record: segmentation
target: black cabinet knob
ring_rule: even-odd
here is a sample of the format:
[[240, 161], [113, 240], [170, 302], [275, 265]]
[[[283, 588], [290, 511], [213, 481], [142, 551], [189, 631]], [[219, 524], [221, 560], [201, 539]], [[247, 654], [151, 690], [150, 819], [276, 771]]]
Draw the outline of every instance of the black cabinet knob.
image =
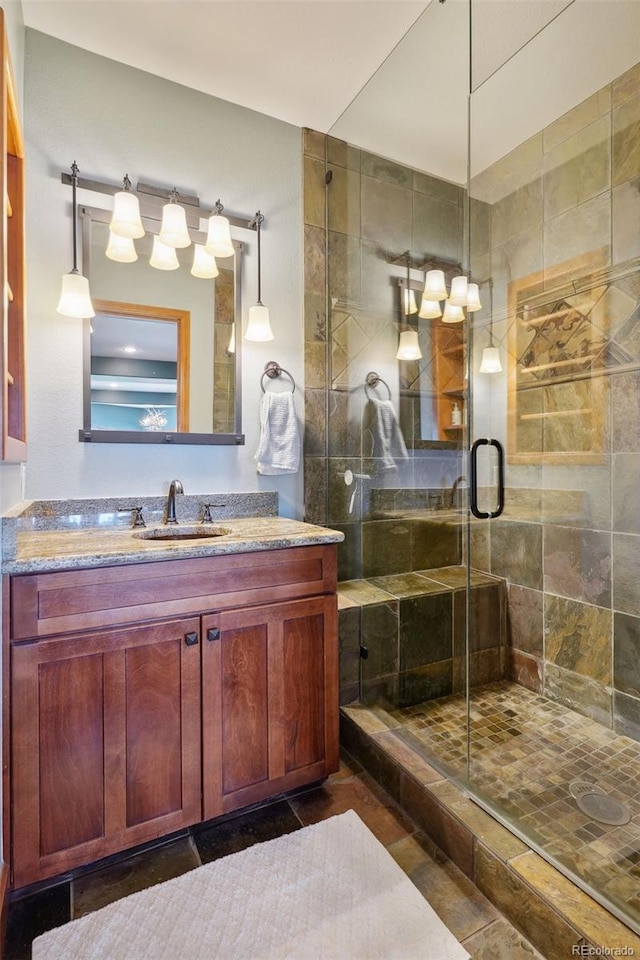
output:
[[185, 644], [188, 646], [197, 645], [199, 637], [197, 632], [193, 632], [185, 634]]
[[207, 631], [207, 639], [210, 641], [214, 641], [220, 638], [220, 628], [212, 628]]

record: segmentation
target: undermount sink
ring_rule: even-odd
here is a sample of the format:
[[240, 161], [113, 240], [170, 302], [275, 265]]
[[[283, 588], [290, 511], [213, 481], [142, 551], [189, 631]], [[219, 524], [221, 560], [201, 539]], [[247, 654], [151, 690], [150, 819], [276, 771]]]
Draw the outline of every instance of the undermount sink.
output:
[[231, 532], [229, 528], [218, 526], [186, 525], [166, 526], [143, 529], [133, 532], [133, 537], [144, 540], [163, 541], [173, 541], [206, 539], [223, 536]]

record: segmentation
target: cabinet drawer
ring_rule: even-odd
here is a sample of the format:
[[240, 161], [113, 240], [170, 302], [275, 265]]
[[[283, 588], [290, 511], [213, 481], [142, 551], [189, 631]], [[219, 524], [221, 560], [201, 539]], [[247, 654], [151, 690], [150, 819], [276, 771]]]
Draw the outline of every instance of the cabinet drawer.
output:
[[332, 592], [336, 589], [336, 549], [334, 544], [320, 546], [298, 547], [225, 556], [155, 562], [91, 569], [15, 576], [11, 578], [11, 639], [17, 641], [151, 619], [178, 616], [210, 610], [220, 610]]

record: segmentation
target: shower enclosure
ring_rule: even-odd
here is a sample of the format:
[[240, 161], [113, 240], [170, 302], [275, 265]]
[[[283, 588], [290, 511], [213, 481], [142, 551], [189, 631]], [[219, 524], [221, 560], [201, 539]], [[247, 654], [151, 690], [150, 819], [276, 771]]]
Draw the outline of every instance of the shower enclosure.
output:
[[[307, 411], [305, 478], [307, 517], [345, 531], [339, 555], [342, 703], [360, 703], [387, 722], [394, 736], [462, 785], [479, 804], [638, 933], [640, 929], [640, 491], [640, 45], [635, 4], [569, 4], [513, 57], [491, 65], [471, 44], [472, 75], [464, 98], [470, 176], [456, 184], [424, 167], [350, 144], [348, 116], [327, 137], [308, 131], [305, 140]], [[419, 310], [426, 272], [440, 269], [449, 288], [452, 277], [464, 273], [478, 283], [482, 308], [453, 323]], [[444, 7], [432, 4], [400, 45], [396, 67], [433, 35]], [[380, 91], [378, 74], [353, 107], [356, 121]], [[598, 59], [590, 61], [581, 85], [579, 60], [597, 36]], [[448, 15], [468, 30], [466, 4], [451, 4]], [[422, 356], [398, 359], [397, 350], [408, 340]]]

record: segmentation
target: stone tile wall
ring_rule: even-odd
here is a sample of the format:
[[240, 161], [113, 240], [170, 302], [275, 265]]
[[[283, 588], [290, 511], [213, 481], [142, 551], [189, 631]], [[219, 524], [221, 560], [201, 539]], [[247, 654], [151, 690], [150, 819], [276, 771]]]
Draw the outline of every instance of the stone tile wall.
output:
[[[467, 613], [465, 568], [460, 566], [446, 567], [344, 582], [339, 585], [340, 680], [341, 701], [384, 705], [390, 709], [409, 706], [463, 691], [466, 685], [465, 637]], [[474, 572], [469, 593], [470, 643], [473, 685], [481, 685], [504, 677], [506, 656], [505, 635], [506, 605], [505, 582], [488, 575]], [[366, 657], [360, 657], [361, 646]]]
[[[566, 302], [580, 314], [561, 347], [570, 359], [598, 347], [601, 351], [587, 379], [570, 379], [583, 367], [569, 363], [563, 385], [527, 391], [527, 412], [545, 415], [526, 421], [526, 433], [514, 454], [513, 444], [507, 465], [507, 511], [472, 548], [473, 564], [507, 579], [512, 678], [637, 739], [640, 735], [640, 64], [551, 125], [481, 175], [472, 183], [471, 270], [494, 278], [494, 331], [511, 368], [490, 383], [477, 373], [473, 383], [478, 384], [489, 409], [492, 433], [509, 442], [509, 431], [525, 429], [512, 410], [508, 426], [508, 375], [523, 361], [522, 319], [513, 314], [513, 289], [524, 284], [540, 292], [558, 285], [559, 278], [581, 281], [587, 274], [626, 263], [625, 278], [600, 285], [578, 283]], [[488, 342], [487, 315], [475, 315], [474, 353]], [[548, 416], [568, 408], [579, 411], [574, 416]], [[534, 328], [540, 337], [553, 328], [541, 324]], [[550, 357], [559, 342], [550, 334]]]

